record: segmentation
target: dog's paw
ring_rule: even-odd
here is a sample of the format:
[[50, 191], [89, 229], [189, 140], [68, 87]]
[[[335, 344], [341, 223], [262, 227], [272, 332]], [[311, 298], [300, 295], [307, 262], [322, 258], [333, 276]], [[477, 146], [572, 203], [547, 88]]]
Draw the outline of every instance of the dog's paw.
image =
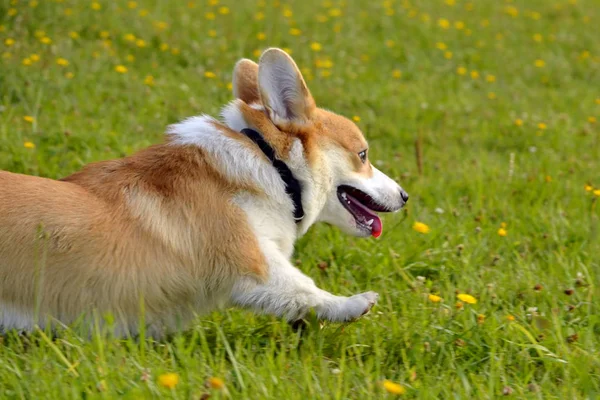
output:
[[345, 321], [351, 321], [355, 320], [368, 313], [371, 309], [376, 303], [378, 299], [379, 295], [376, 293], [371, 291], [355, 295], [347, 299], [343, 306], [343, 316], [341, 319]]

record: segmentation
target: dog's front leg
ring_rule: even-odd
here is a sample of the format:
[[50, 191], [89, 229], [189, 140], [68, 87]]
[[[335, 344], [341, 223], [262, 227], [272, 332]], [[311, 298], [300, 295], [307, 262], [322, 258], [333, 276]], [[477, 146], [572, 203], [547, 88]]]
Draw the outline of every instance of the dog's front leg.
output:
[[349, 297], [337, 296], [320, 289], [315, 285], [314, 281], [292, 265], [278, 250], [273, 249], [268, 255], [268, 280], [264, 283], [259, 283], [249, 278], [241, 278], [234, 286], [232, 294], [232, 302], [236, 305], [252, 309], [257, 311], [284, 317], [291, 321], [300, 319], [313, 307], [318, 317], [325, 320], [341, 322], [354, 320], [367, 313], [377, 301], [378, 294], [374, 292], [367, 292]]

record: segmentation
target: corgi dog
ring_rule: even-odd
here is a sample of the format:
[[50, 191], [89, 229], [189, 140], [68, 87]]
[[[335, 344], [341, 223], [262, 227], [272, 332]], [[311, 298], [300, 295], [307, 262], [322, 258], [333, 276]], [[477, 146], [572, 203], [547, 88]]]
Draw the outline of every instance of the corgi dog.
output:
[[194, 316], [225, 306], [238, 306], [296, 321], [312, 309], [322, 321], [353, 321], [368, 312], [379, 298], [373, 291], [347, 297], [338, 296], [321, 289], [290, 262], [296, 240], [320, 220], [358, 237], [380, 236], [383, 227], [377, 212], [395, 212], [405, 205], [409, 197], [403, 189], [369, 162], [368, 144], [359, 128], [347, 118], [317, 107], [295, 62], [282, 49], [270, 48], [261, 55], [258, 64], [244, 58], [236, 64], [233, 74], [234, 100], [222, 109], [221, 121], [206, 115], [189, 118], [168, 127], [165, 141], [122, 159], [94, 163], [63, 179], [55, 180], [0, 171], [0, 329], [24, 331], [84, 321], [90, 327], [108, 314], [112, 315], [110, 324], [116, 335], [137, 335], [143, 329], [146, 335], [157, 337], [184, 327]]

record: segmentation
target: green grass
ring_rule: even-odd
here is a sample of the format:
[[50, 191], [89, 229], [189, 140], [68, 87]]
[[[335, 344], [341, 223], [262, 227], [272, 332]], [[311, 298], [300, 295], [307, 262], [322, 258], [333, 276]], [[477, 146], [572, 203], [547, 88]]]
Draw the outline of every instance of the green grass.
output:
[[[184, 1], [138, 1], [134, 10], [124, 1], [101, 1], [98, 11], [87, 1], [24, 1], [0, 0], [0, 169], [55, 178], [68, 175], [88, 162], [124, 156], [160, 140], [167, 124], [201, 112], [215, 115], [232, 96], [228, 86], [234, 62], [269, 46], [288, 47], [304, 72], [318, 105], [357, 118], [371, 145], [371, 161], [400, 182], [412, 197], [403, 213], [385, 217], [384, 235], [378, 241], [348, 238], [333, 228], [316, 225], [297, 245], [298, 266], [325, 289], [342, 295], [371, 290], [381, 293], [380, 301], [371, 314], [349, 325], [311, 325], [301, 336], [280, 320], [233, 309], [200, 317], [189, 330], [159, 343], [95, 337], [82, 338], [72, 331], [61, 332], [55, 340], [39, 332], [25, 338], [8, 333], [0, 346], [0, 398], [151, 397], [197, 398], [208, 392], [215, 398], [358, 399], [393, 397], [380, 386], [384, 378], [404, 385], [406, 398], [496, 398], [507, 392], [518, 398], [595, 398], [600, 396], [600, 241], [598, 236], [599, 198], [583, 186], [600, 187], [600, 124], [589, 117], [600, 118], [600, 6], [596, 0], [464, 1], [367, 1], [356, 0], [259, 3], [224, 0], [214, 7], [205, 0], [193, 2], [193, 9]], [[181, 382], [172, 390], [157, 385], [158, 375], [176, 371]], [[205, 388], [208, 377], [222, 377], [228, 391]], [[456, 307], [456, 293], [471, 293], [479, 302]], [[418, 171], [414, 143], [419, 138], [422, 151], [422, 174]], [[411, 228], [417, 220], [430, 226], [430, 232], [422, 235]], [[128, 40], [127, 33], [144, 40], [144, 48]], [[441, 304], [428, 300], [430, 292], [443, 297]], [[119, 64], [127, 68], [126, 74], [114, 71]], [[504, 221], [508, 235], [497, 234]], [[321, 44], [321, 51], [311, 49], [313, 41]], [[292, 36], [291, 26], [302, 32]]]

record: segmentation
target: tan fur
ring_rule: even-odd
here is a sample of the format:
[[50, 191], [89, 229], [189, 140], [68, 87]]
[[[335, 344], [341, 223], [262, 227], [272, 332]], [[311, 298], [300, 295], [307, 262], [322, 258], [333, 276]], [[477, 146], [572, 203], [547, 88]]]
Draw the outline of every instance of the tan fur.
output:
[[235, 187], [211, 167], [210, 160], [199, 148], [183, 148], [165, 144], [152, 147], [128, 158], [91, 164], [78, 173], [59, 181], [4, 172], [0, 172], [0, 264], [1, 302], [26, 310], [34, 309], [37, 300], [41, 315], [48, 313], [56, 317], [76, 315], [94, 309], [104, 312], [111, 311], [124, 316], [133, 316], [139, 314], [141, 297], [147, 313], [158, 318], [165, 312], [176, 314], [178, 310], [199, 308], [196, 302], [197, 294], [231, 284], [231, 278], [242, 275], [251, 275], [263, 280], [266, 275], [265, 262], [243, 212], [228, 201], [240, 187]]

